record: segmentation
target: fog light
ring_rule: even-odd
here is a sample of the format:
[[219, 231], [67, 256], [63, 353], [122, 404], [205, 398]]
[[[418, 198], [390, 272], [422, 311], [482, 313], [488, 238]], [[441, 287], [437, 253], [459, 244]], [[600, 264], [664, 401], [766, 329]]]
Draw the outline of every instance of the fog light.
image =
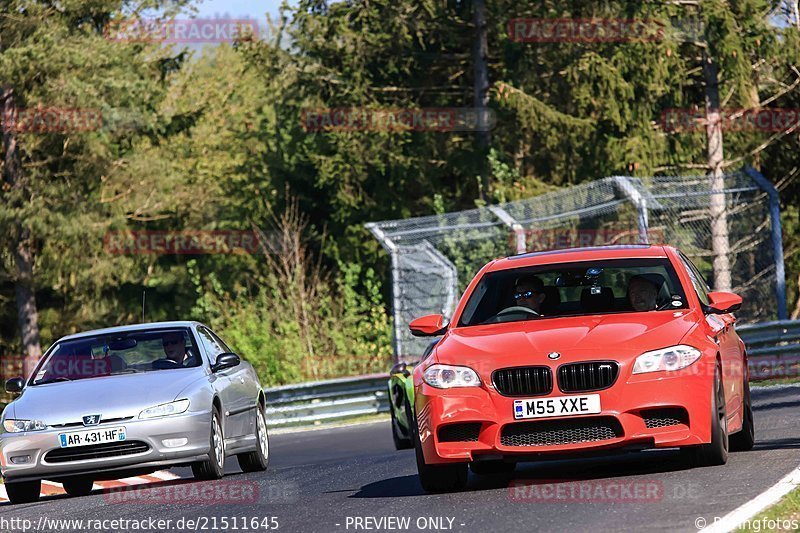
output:
[[11, 463], [16, 464], [25, 464], [30, 462], [31, 458], [28, 454], [23, 456], [12, 456], [10, 459]]
[[163, 445], [168, 448], [180, 447], [185, 445], [189, 442], [187, 438], [175, 438], [173, 439], [166, 439], [162, 440]]

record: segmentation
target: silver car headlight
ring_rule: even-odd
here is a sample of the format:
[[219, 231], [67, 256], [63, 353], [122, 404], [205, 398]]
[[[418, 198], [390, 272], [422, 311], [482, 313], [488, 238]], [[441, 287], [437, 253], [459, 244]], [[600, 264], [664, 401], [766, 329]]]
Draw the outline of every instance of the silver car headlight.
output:
[[633, 374], [639, 374], [660, 371], [673, 371], [685, 368], [697, 361], [702, 355], [701, 351], [693, 347], [686, 345], [678, 345], [667, 348], [646, 352], [637, 357], [633, 369]]
[[461, 366], [455, 366], [440, 364], [433, 364], [424, 371], [423, 376], [423, 380], [429, 385], [438, 388], [444, 389], [458, 387], [464, 387], [481, 386], [481, 381], [476, 372], [469, 367]]
[[147, 408], [140, 412], [138, 418], [141, 419], [147, 419], [174, 415], [184, 413], [188, 408], [190, 403], [188, 399], [181, 399], [173, 402], [162, 404]]
[[39, 431], [47, 429], [47, 424], [40, 420], [7, 419], [3, 421], [3, 426], [5, 431], [11, 433], [17, 433], [31, 431]]

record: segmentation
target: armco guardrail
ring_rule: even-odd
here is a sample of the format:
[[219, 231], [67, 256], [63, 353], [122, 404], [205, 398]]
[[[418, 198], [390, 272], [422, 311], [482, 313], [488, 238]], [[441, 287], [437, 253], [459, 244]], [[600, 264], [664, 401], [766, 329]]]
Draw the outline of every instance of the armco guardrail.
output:
[[751, 380], [761, 380], [785, 378], [795, 378], [800, 376], [800, 320], [784, 320], [736, 327], [738, 333], [745, 343], [748, 351], [750, 376]]
[[387, 412], [389, 408], [387, 389], [388, 374], [374, 374], [370, 375], [275, 387], [265, 389], [267, 400], [267, 419], [269, 427], [281, 427], [312, 424], [316, 422], [340, 420], [358, 416]]
[[[296, 425], [306, 425], [324, 421], [341, 420], [357, 416], [385, 412], [389, 410], [387, 391], [388, 374], [374, 374], [370, 375], [283, 386], [265, 389], [268, 407], [267, 412], [270, 427], [282, 427]], [[788, 320], [740, 326], [736, 330], [747, 345], [751, 380], [756, 381], [780, 378], [792, 378], [800, 376], [800, 320], [792, 321]]]

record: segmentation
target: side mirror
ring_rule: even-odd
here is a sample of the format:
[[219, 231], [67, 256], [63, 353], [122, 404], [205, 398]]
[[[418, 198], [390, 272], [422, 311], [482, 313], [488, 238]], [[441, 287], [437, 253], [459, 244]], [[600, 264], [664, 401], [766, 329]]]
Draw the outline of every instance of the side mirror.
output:
[[215, 363], [211, 367], [211, 371], [216, 373], [223, 370], [237, 366], [242, 362], [239, 356], [234, 353], [221, 353], [217, 358]]
[[418, 318], [412, 321], [409, 325], [412, 335], [419, 337], [436, 336], [444, 334], [447, 326], [444, 321], [443, 315], [439, 314], [429, 315]]
[[390, 371], [390, 375], [397, 374], [401, 374], [406, 377], [410, 376], [410, 371], [409, 371], [405, 362], [402, 362], [394, 364]]
[[5, 386], [5, 391], [8, 393], [19, 393], [23, 391], [24, 385], [24, 379], [20, 377], [15, 377], [17, 378], [12, 378], [6, 381]]
[[708, 293], [710, 304], [706, 309], [706, 312], [713, 314], [721, 314], [728, 313], [739, 310], [741, 308], [743, 301], [741, 297], [733, 293], [727, 292], [710, 292]]

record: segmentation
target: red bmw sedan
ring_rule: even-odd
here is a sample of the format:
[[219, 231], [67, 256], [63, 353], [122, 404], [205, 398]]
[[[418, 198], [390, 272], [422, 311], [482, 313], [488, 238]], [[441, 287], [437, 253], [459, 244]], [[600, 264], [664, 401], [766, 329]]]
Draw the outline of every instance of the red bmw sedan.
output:
[[480, 270], [464, 292], [449, 325], [441, 315], [430, 315], [410, 322], [413, 335], [444, 337], [414, 371], [416, 426], [413, 431], [420, 482], [428, 492], [459, 490], [466, 486], [468, 466], [476, 474], [512, 472], [517, 462], [653, 448], [681, 448], [681, 453], [698, 466], [725, 464], [729, 450], [748, 450], [755, 444], [745, 345], [734, 330], [735, 312], [743, 300], [733, 293], [711, 292], [699, 269], [682, 253], [674, 247], [643, 245], [598, 247], [530, 253], [492, 261]]

